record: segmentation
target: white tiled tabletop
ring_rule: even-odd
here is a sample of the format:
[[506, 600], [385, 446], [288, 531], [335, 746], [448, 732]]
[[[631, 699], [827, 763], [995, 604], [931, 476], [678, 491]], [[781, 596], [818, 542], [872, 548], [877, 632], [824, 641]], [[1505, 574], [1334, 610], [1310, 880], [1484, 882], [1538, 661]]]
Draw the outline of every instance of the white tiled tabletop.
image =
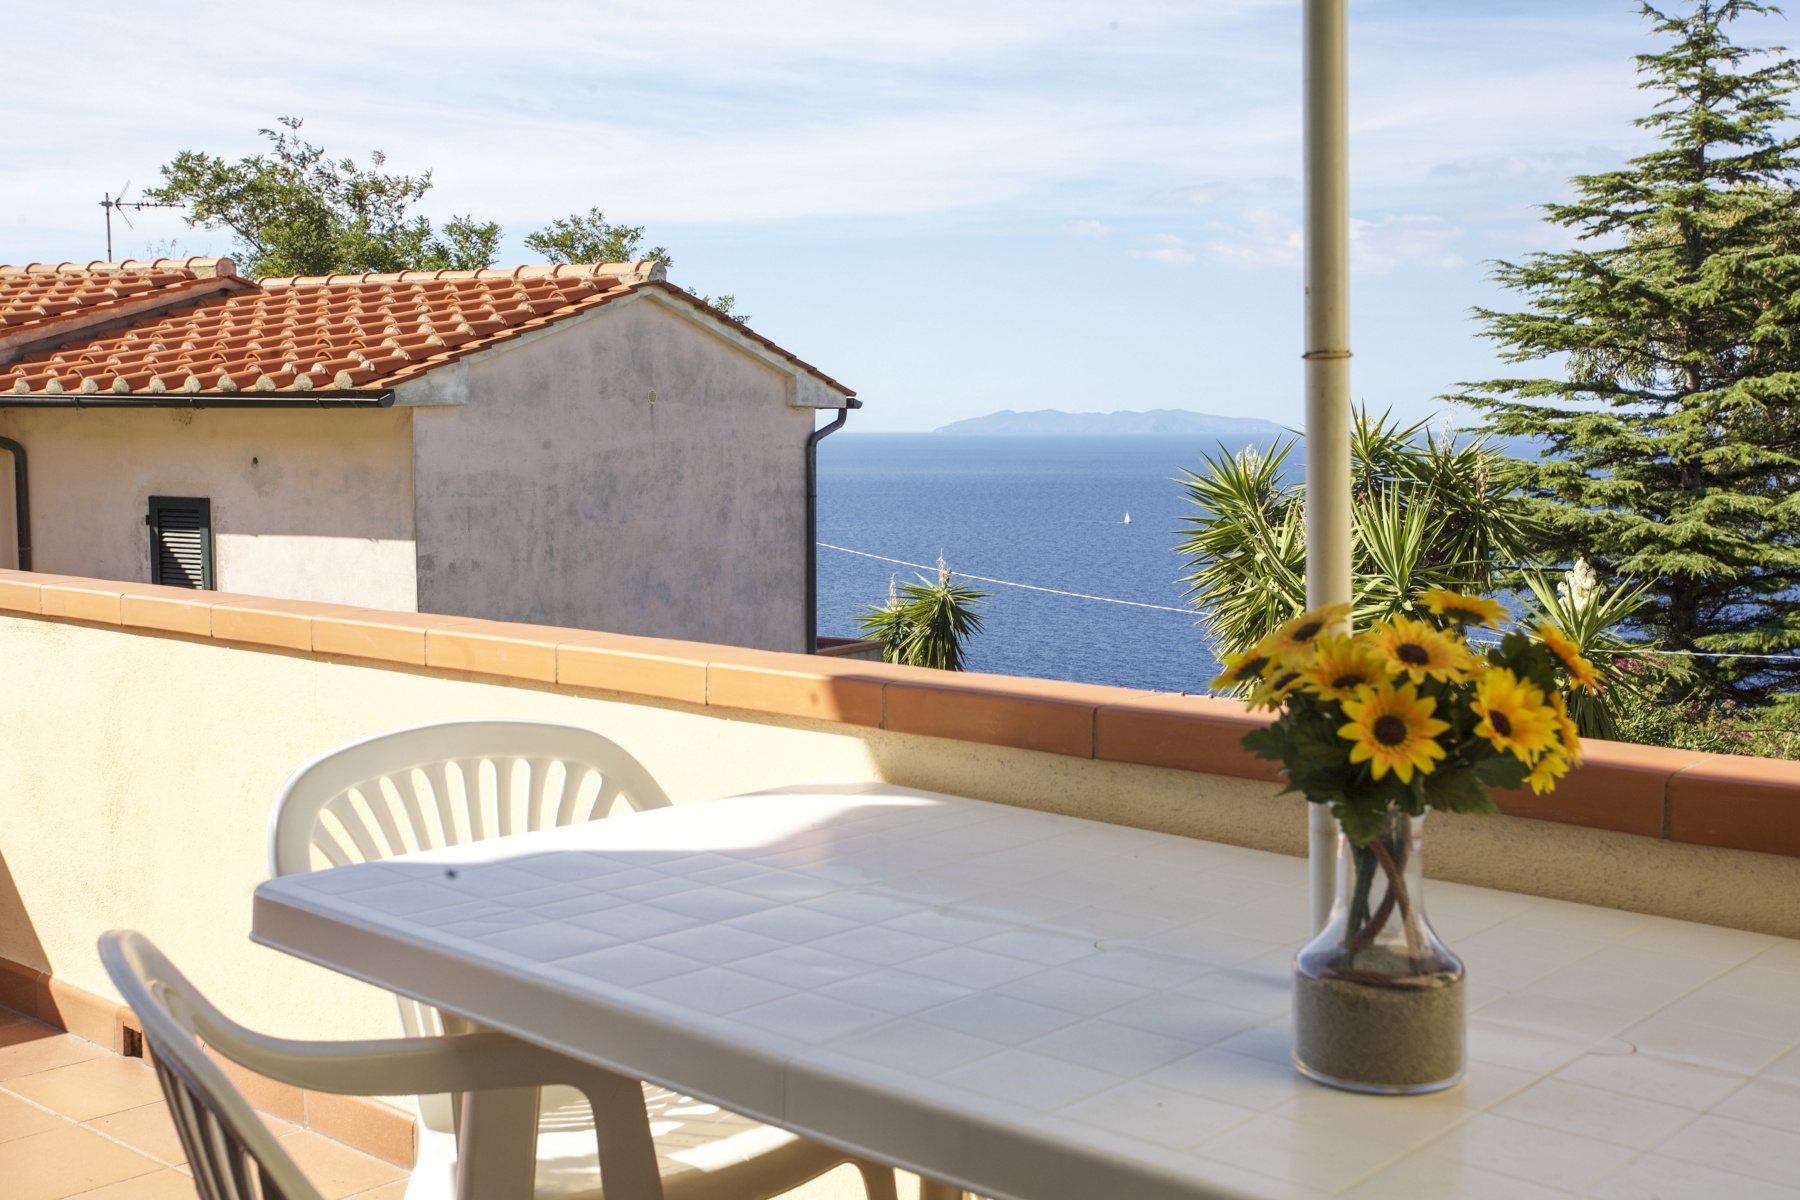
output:
[[1289, 1064], [1289, 960], [1307, 932], [1303, 860], [892, 786], [816, 785], [685, 806], [264, 883], [256, 892], [255, 940], [538, 1043], [1002, 1200], [1157, 1200], [1164, 1197], [1723, 1198], [1800, 1197], [1800, 942], [1452, 884], [1427, 884], [1433, 924], [1468, 964], [1470, 1064], [1466, 1083], [1434, 1097], [1386, 1098], [1339, 1093], [1300, 1079]]

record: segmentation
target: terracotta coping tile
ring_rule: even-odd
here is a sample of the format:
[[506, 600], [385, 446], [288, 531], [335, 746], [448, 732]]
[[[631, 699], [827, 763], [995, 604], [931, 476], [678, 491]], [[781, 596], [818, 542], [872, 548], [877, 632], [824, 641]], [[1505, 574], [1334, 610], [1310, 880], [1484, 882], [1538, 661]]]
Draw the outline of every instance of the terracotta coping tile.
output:
[[261, 598], [232, 597], [212, 606], [212, 636], [217, 640], [240, 642], [305, 651], [312, 651], [312, 621], [315, 616], [339, 616], [356, 611], [355, 607], [306, 601]]
[[1582, 742], [1583, 764], [1568, 774], [1553, 792], [1540, 796], [1525, 788], [1494, 793], [1501, 811], [1509, 815], [1543, 819], [1658, 838], [1664, 836], [1669, 781], [1675, 774], [1709, 757], [1703, 753], [1659, 747], [1587, 739]]
[[313, 648], [315, 652], [401, 663], [414, 666], [426, 666], [426, 638], [428, 631], [475, 623], [472, 618], [366, 609], [315, 615], [312, 624]]
[[1800, 857], [1800, 763], [1740, 756], [1712, 756], [1673, 775], [1669, 782], [1669, 836], [1673, 841]]
[[561, 641], [557, 647], [557, 682], [565, 685], [636, 694], [703, 705], [707, 702], [708, 652], [716, 649], [705, 644], [604, 634]]
[[910, 677], [895, 679], [886, 688], [886, 728], [894, 731], [959, 739], [1086, 758], [1094, 756], [1096, 714], [1099, 707], [1134, 696], [1130, 690], [1091, 685], [987, 675], [925, 677], [911, 672]]
[[886, 681], [880, 672], [865, 669], [876, 664], [857, 664], [805, 655], [742, 650], [728, 655], [715, 655], [707, 667], [706, 702], [711, 705], [875, 727], [883, 725], [883, 691]]
[[0, 610], [38, 614], [42, 612], [40, 590], [44, 576], [29, 572], [6, 570], [0, 572]]
[[40, 586], [40, 604], [42, 615], [117, 625], [121, 619], [121, 593], [117, 586], [104, 581], [86, 580], [82, 581], [54, 582], [47, 581]]
[[121, 624], [132, 627], [153, 629], [205, 637], [212, 635], [212, 609], [219, 601], [219, 593], [175, 587], [141, 584], [121, 584]]
[[426, 633], [426, 665], [435, 668], [466, 671], [555, 683], [557, 678], [557, 630], [548, 627], [482, 620], [455, 625], [428, 629]]
[[1105, 760], [1136, 763], [1245, 778], [1280, 781], [1278, 764], [1255, 758], [1239, 744], [1245, 733], [1270, 723], [1270, 715], [1249, 710], [1242, 702], [1221, 697], [1149, 693], [1100, 707], [1096, 715], [1095, 757]]

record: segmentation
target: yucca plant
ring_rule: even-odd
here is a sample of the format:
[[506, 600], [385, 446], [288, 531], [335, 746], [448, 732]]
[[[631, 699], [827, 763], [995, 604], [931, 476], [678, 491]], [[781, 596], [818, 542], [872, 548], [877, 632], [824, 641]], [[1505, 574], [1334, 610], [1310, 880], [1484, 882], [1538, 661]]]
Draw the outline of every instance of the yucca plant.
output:
[[[1594, 664], [1598, 685], [1595, 689], [1569, 691], [1566, 696], [1569, 712], [1583, 737], [1618, 739], [1621, 705], [1662, 703], [1639, 668], [1643, 646], [1634, 646], [1612, 631], [1654, 600], [1648, 584], [1627, 580], [1609, 591], [1602, 590], [1593, 567], [1583, 557], [1554, 586], [1544, 574], [1526, 571], [1523, 577], [1541, 609], [1541, 618], [1565, 633], [1583, 660]], [[1659, 682], [1669, 675], [1686, 676], [1679, 660], [1655, 674]]]
[[863, 630], [884, 643], [883, 661], [955, 671], [964, 669], [965, 642], [980, 630], [983, 618], [976, 610], [990, 594], [954, 580], [951, 570], [940, 555], [936, 582], [921, 576], [918, 582], [898, 586], [891, 580], [887, 605], [868, 607], [857, 623]]
[[[1464, 443], [1427, 437], [1425, 422], [1399, 426], [1386, 414], [1376, 417], [1358, 411], [1352, 432], [1353, 618], [1358, 627], [1414, 610], [1418, 597], [1433, 588], [1485, 593], [1520, 565], [1528, 538], [1523, 503], [1515, 494], [1514, 468], [1479, 439]], [[1187, 557], [1189, 601], [1203, 614], [1220, 655], [1243, 653], [1305, 608], [1304, 482], [1283, 482], [1283, 470], [1298, 441], [1284, 438], [1264, 454], [1251, 447], [1236, 455], [1204, 456], [1201, 472], [1183, 471], [1181, 481], [1199, 514], [1188, 518], [1178, 551]]]

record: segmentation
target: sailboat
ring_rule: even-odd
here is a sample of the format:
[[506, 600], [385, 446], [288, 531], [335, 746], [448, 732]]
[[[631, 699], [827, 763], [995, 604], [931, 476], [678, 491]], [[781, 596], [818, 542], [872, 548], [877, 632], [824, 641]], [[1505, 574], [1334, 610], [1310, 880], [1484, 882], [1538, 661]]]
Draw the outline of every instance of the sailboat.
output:
[[1124, 516], [1124, 524], [1129, 525], [1131, 522], [1131, 517], [1129, 512], [1127, 511]]

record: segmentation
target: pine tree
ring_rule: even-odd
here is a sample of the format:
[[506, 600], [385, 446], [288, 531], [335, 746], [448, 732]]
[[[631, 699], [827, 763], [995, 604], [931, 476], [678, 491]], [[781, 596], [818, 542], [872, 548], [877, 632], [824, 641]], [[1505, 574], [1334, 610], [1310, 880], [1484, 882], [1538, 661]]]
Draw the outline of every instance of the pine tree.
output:
[[[1637, 56], [1642, 87], [1661, 97], [1638, 125], [1654, 131], [1661, 145], [1618, 171], [1574, 178], [1575, 200], [1544, 206], [1549, 220], [1577, 233], [1578, 249], [1495, 264], [1495, 281], [1528, 297], [1525, 312], [1476, 311], [1486, 331], [1513, 363], [1562, 357], [1567, 378], [1503, 379], [1467, 385], [1457, 399], [1480, 408], [1496, 434], [1535, 437], [1547, 449], [1526, 475], [1548, 558], [1569, 564], [1584, 556], [1612, 583], [1628, 577], [1648, 583], [1655, 600], [1639, 617], [1645, 634], [1673, 650], [1768, 655], [1800, 648], [1800, 270], [1800, 140], [1790, 136], [1788, 96], [1800, 82], [1796, 60], [1734, 44], [1724, 27], [1741, 16], [1779, 11], [1753, 0], [1696, 0], [1685, 14], [1669, 15], [1644, 2], [1642, 12], [1670, 43], [1664, 52]], [[1800, 684], [1795, 665], [1745, 659], [1700, 659], [1695, 676], [1705, 698], [1763, 702]]]

